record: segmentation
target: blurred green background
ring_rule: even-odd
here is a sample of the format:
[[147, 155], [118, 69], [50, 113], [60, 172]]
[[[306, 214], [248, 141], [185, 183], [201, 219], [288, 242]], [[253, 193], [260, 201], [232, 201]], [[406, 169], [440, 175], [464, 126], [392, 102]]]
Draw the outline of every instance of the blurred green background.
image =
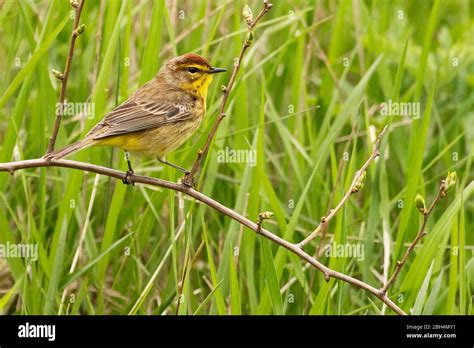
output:
[[[264, 227], [292, 242], [299, 242], [317, 226], [321, 217], [342, 198], [356, 171], [369, 156], [375, 133], [387, 122], [391, 127], [382, 144], [382, 156], [369, 168], [364, 189], [350, 200], [324, 233], [304, 249], [331, 267], [379, 288], [421, 226], [421, 216], [412, 202], [418, 192], [430, 203], [448, 170], [458, 172], [457, 188], [438, 204], [428, 223], [428, 234], [416, 249], [388, 295], [403, 309], [418, 314], [473, 314], [474, 269], [473, 156], [474, 146], [474, 5], [470, 0], [432, 1], [289, 1], [277, 1], [258, 27], [229, 100], [227, 113], [199, 176], [199, 190], [255, 221], [260, 211], [272, 211], [275, 215]], [[325, 281], [320, 273], [304, 264], [300, 259], [215, 211], [177, 193], [143, 185], [127, 186], [114, 179], [68, 169], [40, 168], [0, 174], [0, 242], [38, 245], [38, 261], [12, 257], [0, 258], [0, 313], [14, 314], [394, 314], [375, 297], [342, 281]], [[77, 115], [64, 118], [56, 145], [58, 149], [80, 138], [109, 111], [150, 78], [171, 57], [193, 51], [207, 57], [212, 65], [231, 69], [245, 37], [246, 26], [241, 11], [247, 3], [257, 15], [261, 1], [86, 1], [81, 20], [87, 29], [77, 40], [67, 91], [66, 101], [94, 105], [94, 115]], [[41, 157], [45, 152], [54, 120], [60, 85], [50, 71], [64, 69], [73, 22], [69, 1], [0, 1], [0, 162]], [[208, 114], [196, 134], [168, 159], [189, 168], [213, 125], [222, 93], [219, 87], [227, 82], [230, 74], [217, 75], [208, 94]], [[126, 170], [122, 151], [97, 148], [80, 152], [71, 158]], [[132, 158], [136, 173], [177, 181], [181, 175], [151, 159]], [[421, 117], [380, 115], [381, 102], [419, 102]], [[255, 151], [257, 163], [222, 163], [218, 159], [220, 149]], [[329, 257], [322, 251], [332, 242], [362, 247], [363, 257]]]

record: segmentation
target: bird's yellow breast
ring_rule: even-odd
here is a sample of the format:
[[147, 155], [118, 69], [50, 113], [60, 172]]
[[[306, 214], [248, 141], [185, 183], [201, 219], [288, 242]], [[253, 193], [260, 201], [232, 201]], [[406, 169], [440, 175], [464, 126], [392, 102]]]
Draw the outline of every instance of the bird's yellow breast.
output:
[[189, 92], [191, 92], [200, 96], [204, 101], [204, 106], [206, 101], [208, 89], [212, 81], [212, 76], [207, 74], [192, 82], [183, 86], [183, 89]]

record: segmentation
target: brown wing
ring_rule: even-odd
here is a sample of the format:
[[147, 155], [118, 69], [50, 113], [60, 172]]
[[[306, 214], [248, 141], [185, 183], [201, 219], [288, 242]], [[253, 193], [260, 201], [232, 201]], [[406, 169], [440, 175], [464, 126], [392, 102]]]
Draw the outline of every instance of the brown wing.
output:
[[141, 102], [134, 100], [129, 100], [117, 107], [108, 114], [105, 117], [100, 123], [89, 132], [89, 135], [93, 135], [93, 139], [98, 139], [140, 131], [155, 128], [167, 124], [189, 120], [192, 116], [192, 104], [176, 104], [164, 102], [159, 103], [153, 102]]

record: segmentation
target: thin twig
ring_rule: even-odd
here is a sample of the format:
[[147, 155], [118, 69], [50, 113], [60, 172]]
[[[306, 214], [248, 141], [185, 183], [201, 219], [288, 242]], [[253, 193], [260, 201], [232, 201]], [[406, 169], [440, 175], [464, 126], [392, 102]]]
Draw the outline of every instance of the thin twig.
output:
[[357, 192], [355, 188], [361, 177], [370, 164], [380, 155], [379, 150], [379, 146], [382, 138], [387, 129], [386, 125], [379, 134], [375, 142], [373, 147], [373, 151], [371, 155], [364, 164], [357, 172], [347, 192], [340, 201], [335, 208], [329, 210], [328, 214], [322, 217], [319, 225], [315, 229], [308, 237], [298, 244], [301, 249], [315, 238], [319, 233], [322, 228], [329, 223], [329, 222], [338, 212], [345, 204], [353, 193]]
[[203, 149], [199, 150], [197, 154], [197, 157], [189, 173], [184, 176], [182, 183], [190, 187], [194, 184], [194, 178], [203, 158], [207, 155], [211, 144], [214, 138], [218, 128], [225, 115], [225, 111], [228, 99], [235, 82], [237, 74], [241, 66], [242, 60], [251, 44], [252, 31], [265, 14], [273, 7], [267, 0], [264, 0], [263, 4], [263, 8], [254, 20], [247, 22], [247, 35], [242, 46], [239, 56], [235, 62], [233, 71], [230, 80], [223, 90], [224, 95], [218, 111], [218, 116], [208, 137]]
[[427, 210], [423, 213], [423, 222], [421, 227], [416, 237], [409, 246], [401, 260], [397, 261], [396, 268], [394, 272], [386, 283], [380, 291], [385, 295], [392, 284], [394, 283], [409, 257], [412, 252], [420, 240], [427, 234], [426, 229], [427, 223], [430, 216], [435, 206], [440, 200], [440, 199], [446, 195], [446, 189], [445, 180], [442, 180], [437, 194], [433, 201]]
[[[324, 276], [327, 281], [331, 278], [339, 279], [371, 293], [382, 301], [396, 313], [400, 315], [406, 315], [406, 313], [378, 289], [360, 280], [336, 271], [329, 268], [305, 252], [296, 244], [291, 243], [256, 224], [242, 215], [198, 191], [188, 186], [181, 184], [155, 178], [132, 174], [127, 176], [130, 182], [157, 186], [181, 192], [201, 202], [227, 216], [257, 233], [297, 255], [302, 259], [320, 271]], [[117, 170], [105, 167], [82, 162], [62, 159], [58, 160], [48, 160], [42, 158], [36, 159], [4, 163], [0, 163], [0, 172], [8, 172], [13, 175], [16, 170], [29, 168], [48, 167], [62, 167], [76, 169], [104, 175], [122, 180], [126, 174]]]
[[81, 0], [81, 2], [77, 5], [74, 1], [73, 6], [75, 9], [75, 17], [70, 43], [69, 51], [64, 71], [61, 75], [60, 78], [62, 82], [61, 90], [59, 100], [59, 106], [54, 125], [50, 139], [48, 144], [47, 153], [53, 152], [63, 114], [64, 104], [66, 93], [67, 84], [71, 66], [74, 53], [75, 44], [77, 37], [82, 33], [78, 30], [79, 26], [81, 13], [85, 2], [85, 0]]
[[[352, 125], [352, 130], [350, 134], [352, 135], [347, 142], [343, 150], [343, 156], [339, 162], [338, 170], [334, 184], [330, 195], [328, 204], [327, 208], [330, 209], [331, 205], [332, 206], [337, 187], [339, 186], [339, 182], [341, 179], [343, 171], [345, 164], [344, 154], [348, 152], [351, 144], [353, 140], [353, 138], [357, 137], [357, 123], [355, 120]], [[322, 231], [319, 243], [314, 252], [314, 257], [318, 258], [322, 251], [323, 246], [325, 241], [328, 229], [327, 223], [322, 229]], [[303, 311], [308, 314], [310, 301], [311, 296], [307, 296], [305, 306]], [[310, 287], [311, 289], [315, 281], [316, 273], [312, 271], [310, 281]]]
[[[345, 162], [344, 158], [344, 154], [348, 152], [351, 144], [354, 138], [357, 138], [358, 129], [357, 122], [353, 122], [352, 129], [350, 134], [351, 136], [347, 142], [343, 151], [343, 156], [339, 163], [339, 167], [334, 185], [329, 198], [328, 209], [332, 206], [337, 187], [339, 186], [339, 182], [341, 179], [344, 168], [345, 167], [344, 162]], [[328, 224], [325, 224], [322, 229], [322, 232], [319, 245], [316, 249], [317, 256], [322, 247], [323, 247], [328, 228]]]

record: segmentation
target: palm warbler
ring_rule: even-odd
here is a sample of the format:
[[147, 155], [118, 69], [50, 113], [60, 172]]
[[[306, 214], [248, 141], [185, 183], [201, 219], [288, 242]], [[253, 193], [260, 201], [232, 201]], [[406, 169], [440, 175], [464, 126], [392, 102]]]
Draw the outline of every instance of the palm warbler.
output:
[[[87, 134], [85, 138], [64, 148], [45, 155], [47, 159], [60, 159], [84, 148], [95, 145], [115, 146], [140, 156], [155, 157], [161, 162], [172, 166], [186, 173], [185, 169], [165, 161], [164, 156], [184, 143], [194, 132], [199, 126], [205, 114], [207, 93], [213, 74], [226, 71], [226, 69], [211, 67], [206, 59], [196, 54], [185, 54], [171, 60], [161, 68], [155, 77], [137, 90], [131, 97], [109, 113]], [[129, 160], [129, 171], [133, 173]]]

